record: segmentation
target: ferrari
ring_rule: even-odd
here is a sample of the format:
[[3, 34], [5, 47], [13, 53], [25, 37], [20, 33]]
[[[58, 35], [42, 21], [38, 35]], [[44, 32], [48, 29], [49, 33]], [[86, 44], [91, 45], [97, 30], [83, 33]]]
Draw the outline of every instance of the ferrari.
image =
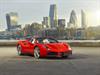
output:
[[67, 43], [59, 42], [57, 42], [59, 41], [53, 38], [39, 37], [35, 38], [32, 38], [28, 40], [19, 40], [17, 44], [17, 49], [18, 55], [29, 54], [33, 55], [35, 59], [36, 58], [37, 59], [43, 57], [69, 57], [67, 56], [72, 55], [72, 49]]

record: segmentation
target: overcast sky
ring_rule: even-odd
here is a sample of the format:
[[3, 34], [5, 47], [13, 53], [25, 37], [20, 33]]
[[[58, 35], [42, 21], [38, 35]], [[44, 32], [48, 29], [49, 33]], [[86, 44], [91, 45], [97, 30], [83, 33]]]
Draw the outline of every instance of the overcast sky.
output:
[[[49, 16], [49, 12], [50, 4], [56, 4], [57, 6], [58, 14], [58, 18], [65, 18], [66, 20], [66, 24], [69, 20], [70, 13], [72, 10], [73, 9], [74, 9], [77, 15], [78, 19], [78, 23], [80, 26], [80, 19], [81, 9], [82, 9], [87, 13], [94, 13], [100, 11], [100, 0], [0, 0], [0, 29], [6, 29], [7, 25], [6, 24], [6, 19], [5, 14], [11, 12], [17, 12], [19, 16], [19, 20], [18, 23], [23, 25], [24, 27], [24, 24], [31, 24], [33, 22], [37, 22], [41, 23], [43, 17], [45, 16]], [[90, 26], [96, 25], [100, 25], [100, 21], [97, 21], [94, 16], [94, 19], [92, 15], [91, 19], [92, 18], [91, 20], [88, 20], [88, 25], [92, 25]]]

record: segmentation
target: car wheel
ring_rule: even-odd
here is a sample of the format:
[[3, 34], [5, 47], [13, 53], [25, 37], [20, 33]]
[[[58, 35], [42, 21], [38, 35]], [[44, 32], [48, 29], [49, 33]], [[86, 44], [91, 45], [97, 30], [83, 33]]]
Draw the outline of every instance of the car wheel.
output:
[[34, 58], [39, 59], [40, 57], [40, 49], [37, 47], [35, 47], [34, 50]]
[[18, 55], [22, 55], [22, 51], [21, 53], [22, 48], [21, 45], [18, 45], [17, 48]]

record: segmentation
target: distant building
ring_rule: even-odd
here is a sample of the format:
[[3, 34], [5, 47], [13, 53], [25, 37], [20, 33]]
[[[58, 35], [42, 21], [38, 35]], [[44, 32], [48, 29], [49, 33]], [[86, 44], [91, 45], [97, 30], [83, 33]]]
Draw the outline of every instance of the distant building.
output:
[[23, 27], [24, 36], [36, 36], [40, 35], [41, 30], [43, 30], [43, 25], [35, 22], [31, 24], [26, 24], [24, 28]]
[[81, 22], [82, 28], [85, 28], [83, 29], [87, 28], [86, 17], [86, 15], [84, 11], [82, 9], [81, 11]]
[[82, 28], [77, 28], [76, 34], [75, 35], [75, 39], [81, 40], [85, 39], [84, 33], [84, 29]]
[[53, 28], [49, 28], [41, 31], [42, 37], [50, 37], [57, 38], [58, 34], [58, 33], [57, 29]]
[[68, 28], [77, 28], [77, 18], [76, 14], [74, 10], [73, 9], [70, 15], [70, 19], [68, 23]]
[[31, 33], [31, 28], [30, 24], [25, 24], [25, 27], [23, 29], [24, 36], [30, 35]]
[[48, 17], [43, 17], [42, 25], [46, 26], [44, 27], [46, 28], [50, 28], [50, 18]]
[[58, 27], [66, 28], [65, 27], [65, 19], [58, 19]]
[[18, 14], [15, 12], [9, 12], [11, 13], [7, 13], [6, 16], [7, 26], [7, 30], [9, 31], [20, 28], [22, 27], [19, 25], [18, 24]]
[[56, 4], [52, 4], [51, 6], [50, 4], [50, 9], [49, 13], [50, 21], [51, 28], [55, 28], [58, 27], [58, 20], [57, 15], [58, 17], [57, 12], [57, 8]]
[[11, 34], [9, 32], [5, 31], [0, 31], [0, 39], [10, 39], [11, 38]]

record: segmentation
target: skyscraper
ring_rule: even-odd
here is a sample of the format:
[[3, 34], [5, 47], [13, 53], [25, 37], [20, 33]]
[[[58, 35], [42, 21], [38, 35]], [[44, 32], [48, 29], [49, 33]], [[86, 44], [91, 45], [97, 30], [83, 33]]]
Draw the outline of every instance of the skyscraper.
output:
[[51, 6], [50, 4], [50, 9], [49, 13], [50, 21], [51, 28], [55, 28], [58, 27], [58, 20], [57, 15], [58, 17], [57, 12], [57, 8], [56, 4], [52, 4]]
[[9, 32], [11, 28], [12, 29], [18, 25], [18, 14], [14, 12], [11, 12], [6, 14], [7, 27], [7, 28]]
[[82, 9], [81, 12], [81, 22], [82, 28], [86, 28], [87, 27], [86, 20], [86, 15], [84, 11]]
[[50, 28], [50, 18], [48, 17], [43, 17], [43, 19], [42, 24], [46, 26], [46, 28]]
[[77, 28], [77, 18], [76, 14], [74, 10], [73, 9], [70, 15], [70, 19], [68, 25], [69, 29], [71, 26], [73, 28]]

